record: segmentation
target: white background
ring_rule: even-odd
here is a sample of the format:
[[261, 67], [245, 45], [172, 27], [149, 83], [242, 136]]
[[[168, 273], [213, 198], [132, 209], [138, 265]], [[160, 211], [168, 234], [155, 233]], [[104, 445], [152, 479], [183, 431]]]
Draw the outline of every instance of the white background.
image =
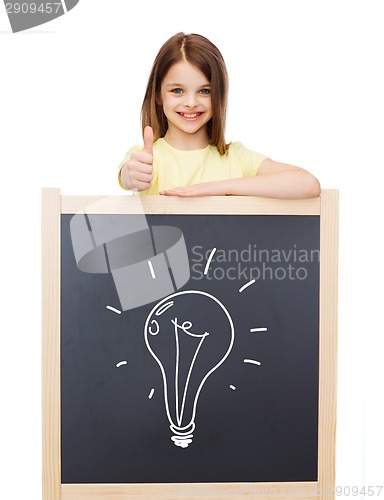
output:
[[339, 361], [337, 449], [337, 484], [341, 486], [372, 486], [384, 484], [383, 435], [383, 319], [382, 192], [384, 99], [382, 1], [255, 0], [183, 2], [104, 0], [82, 0], [65, 16], [24, 33], [12, 34], [4, 9], [0, 6], [0, 87], [1, 247], [2, 274], [0, 373], [1, 392], [0, 437], [2, 496], [7, 499], [41, 499], [40, 286], [40, 195], [42, 186], [60, 187], [63, 194], [122, 194], [116, 180], [117, 166], [128, 147], [140, 141], [140, 107], [151, 64], [162, 43], [177, 31], [203, 33], [221, 49], [231, 77], [227, 140], [236, 140], [275, 159], [305, 167], [319, 178], [323, 187], [340, 189]]

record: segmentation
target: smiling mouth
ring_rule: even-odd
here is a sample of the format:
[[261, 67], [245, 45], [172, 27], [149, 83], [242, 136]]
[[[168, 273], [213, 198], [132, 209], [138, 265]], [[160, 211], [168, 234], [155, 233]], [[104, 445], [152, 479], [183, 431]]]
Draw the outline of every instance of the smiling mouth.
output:
[[178, 112], [178, 114], [184, 118], [189, 119], [194, 119], [202, 115], [203, 113], [204, 112], [187, 113]]

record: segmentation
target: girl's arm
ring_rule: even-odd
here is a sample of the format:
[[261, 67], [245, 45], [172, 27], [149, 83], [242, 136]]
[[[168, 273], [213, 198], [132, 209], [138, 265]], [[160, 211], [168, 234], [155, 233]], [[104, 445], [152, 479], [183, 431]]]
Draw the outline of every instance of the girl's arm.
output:
[[319, 196], [321, 190], [319, 181], [311, 174], [307, 171], [301, 168], [283, 163], [276, 162], [270, 159], [266, 159], [261, 163], [256, 176], [239, 178], [210, 182], [175, 188], [165, 191], [159, 192], [162, 195], [191, 197], [196, 196], [244, 195], [286, 199], [299, 199], [314, 198]]

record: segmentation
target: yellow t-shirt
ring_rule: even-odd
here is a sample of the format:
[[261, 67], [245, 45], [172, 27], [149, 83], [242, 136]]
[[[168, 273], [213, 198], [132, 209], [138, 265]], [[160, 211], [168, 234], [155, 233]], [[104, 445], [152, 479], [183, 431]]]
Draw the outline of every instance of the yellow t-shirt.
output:
[[[164, 190], [177, 187], [205, 182], [222, 180], [256, 175], [260, 165], [266, 156], [246, 148], [239, 142], [231, 143], [227, 155], [220, 155], [216, 146], [209, 145], [204, 149], [188, 151], [176, 149], [167, 143], [164, 139], [160, 138], [153, 144], [153, 173], [152, 184], [150, 188], [139, 193], [145, 195], [155, 195]], [[128, 161], [132, 151], [141, 150], [143, 146], [138, 145], [130, 148], [120, 165], [118, 178], [121, 187], [125, 189], [121, 182], [120, 174], [122, 166]]]

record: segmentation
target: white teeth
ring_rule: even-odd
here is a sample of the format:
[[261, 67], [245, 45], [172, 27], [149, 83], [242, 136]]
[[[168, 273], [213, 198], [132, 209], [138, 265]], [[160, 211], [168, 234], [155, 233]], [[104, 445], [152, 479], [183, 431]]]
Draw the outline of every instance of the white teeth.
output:
[[200, 115], [202, 113], [198, 112], [200, 113], [186, 114], [188, 113], [179, 113], [183, 116], [187, 118], [194, 118]]

